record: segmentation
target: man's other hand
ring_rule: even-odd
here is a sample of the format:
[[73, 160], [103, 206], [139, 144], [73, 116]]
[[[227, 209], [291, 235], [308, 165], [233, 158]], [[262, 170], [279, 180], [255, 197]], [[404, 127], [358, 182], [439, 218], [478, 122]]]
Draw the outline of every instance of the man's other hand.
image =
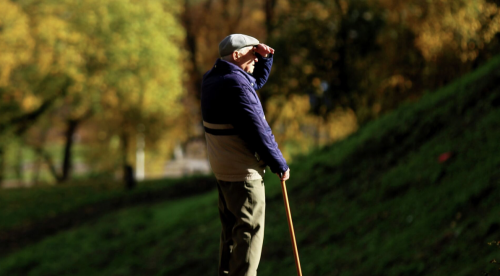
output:
[[285, 181], [289, 179], [290, 175], [290, 169], [289, 169], [283, 173], [283, 176], [280, 176], [280, 173], [277, 173], [277, 174], [281, 181]]
[[264, 44], [260, 44], [255, 46], [254, 47], [255, 52], [259, 53], [261, 56], [266, 57], [267, 57], [268, 54], [274, 54], [275, 50], [272, 48]]

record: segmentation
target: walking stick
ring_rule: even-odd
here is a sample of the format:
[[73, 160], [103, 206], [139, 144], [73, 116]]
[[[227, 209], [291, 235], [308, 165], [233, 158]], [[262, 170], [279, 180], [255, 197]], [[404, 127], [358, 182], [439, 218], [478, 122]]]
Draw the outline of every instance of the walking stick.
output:
[[287, 216], [290, 235], [293, 248], [294, 255], [298, 276], [302, 276], [301, 268], [300, 263], [298, 251], [297, 247], [296, 242], [293, 225], [290, 209], [289, 204], [286, 187], [285, 181], [283, 179], [281, 182], [284, 202]]

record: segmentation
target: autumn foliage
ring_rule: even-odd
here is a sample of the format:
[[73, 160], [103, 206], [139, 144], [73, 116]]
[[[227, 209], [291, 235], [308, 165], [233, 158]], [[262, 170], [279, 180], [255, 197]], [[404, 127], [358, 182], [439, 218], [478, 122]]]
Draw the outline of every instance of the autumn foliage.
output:
[[[243, 33], [254, 36], [276, 49], [273, 71], [267, 84], [259, 93], [266, 112], [266, 116], [286, 157], [305, 152], [343, 138], [357, 130], [359, 126], [397, 107], [403, 102], [416, 100], [427, 91], [436, 89], [478, 67], [499, 52], [500, 11], [498, 1], [478, 0], [401, 1], [389, 0], [271, 0], [247, 1], [220, 0], [180, 1], [162, 0], [140, 1], [132, 0], [72, 1], [68, 0], [22, 1], [0, 0], [0, 169], [0, 179], [5, 178], [7, 168], [14, 166], [6, 161], [14, 149], [25, 148], [33, 152], [33, 160], [52, 173], [52, 178], [62, 182], [71, 176], [75, 133], [81, 139], [76, 142], [84, 148], [78, 156], [91, 166], [91, 172], [116, 172], [121, 167], [133, 164], [137, 135], [146, 138], [147, 167], [150, 172], [158, 172], [176, 146], [185, 147], [188, 142], [203, 139], [199, 107], [201, 77], [217, 59], [217, 47], [220, 40], [230, 33]], [[64, 148], [62, 155], [53, 153], [54, 144]]]

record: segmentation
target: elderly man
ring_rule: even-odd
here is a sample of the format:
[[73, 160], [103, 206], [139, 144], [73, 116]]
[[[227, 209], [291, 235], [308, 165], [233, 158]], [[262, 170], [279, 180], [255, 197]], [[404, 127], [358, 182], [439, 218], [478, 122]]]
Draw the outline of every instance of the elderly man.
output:
[[265, 166], [269, 166], [272, 172], [277, 174], [283, 180], [289, 179], [289, 168], [280, 151], [265, 117], [261, 103], [256, 93], [267, 81], [272, 66], [274, 50], [251, 36], [240, 34], [232, 34], [223, 39], [219, 45], [219, 57], [212, 69], [203, 76], [201, 101], [208, 156], [213, 171], [217, 179], [219, 195], [219, 211], [222, 228], [220, 241], [219, 276], [255, 276], [260, 259], [264, 233], [265, 191], [263, 179]]

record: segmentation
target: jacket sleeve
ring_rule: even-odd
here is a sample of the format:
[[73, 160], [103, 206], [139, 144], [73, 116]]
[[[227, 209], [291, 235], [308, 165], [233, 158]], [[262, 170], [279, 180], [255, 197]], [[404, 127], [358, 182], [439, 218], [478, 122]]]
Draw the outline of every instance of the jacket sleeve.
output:
[[262, 57], [260, 54], [256, 53], [257, 59], [258, 57], [258, 61], [255, 65], [253, 76], [256, 80], [256, 85], [255, 90], [262, 88], [267, 81], [268, 78], [271, 71], [272, 66], [273, 62], [273, 54], [268, 54], [267, 58]]
[[250, 147], [250, 149], [258, 153], [260, 157], [270, 168], [273, 173], [280, 173], [288, 170], [288, 166], [276, 142], [270, 127], [264, 117], [260, 102], [256, 96], [255, 92], [251, 91], [247, 88], [236, 83], [233, 83], [232, 92], [232, 110], [231, 114], [235, 115], [231, 119], [231, 123], [237, 130], [240, 136]]

